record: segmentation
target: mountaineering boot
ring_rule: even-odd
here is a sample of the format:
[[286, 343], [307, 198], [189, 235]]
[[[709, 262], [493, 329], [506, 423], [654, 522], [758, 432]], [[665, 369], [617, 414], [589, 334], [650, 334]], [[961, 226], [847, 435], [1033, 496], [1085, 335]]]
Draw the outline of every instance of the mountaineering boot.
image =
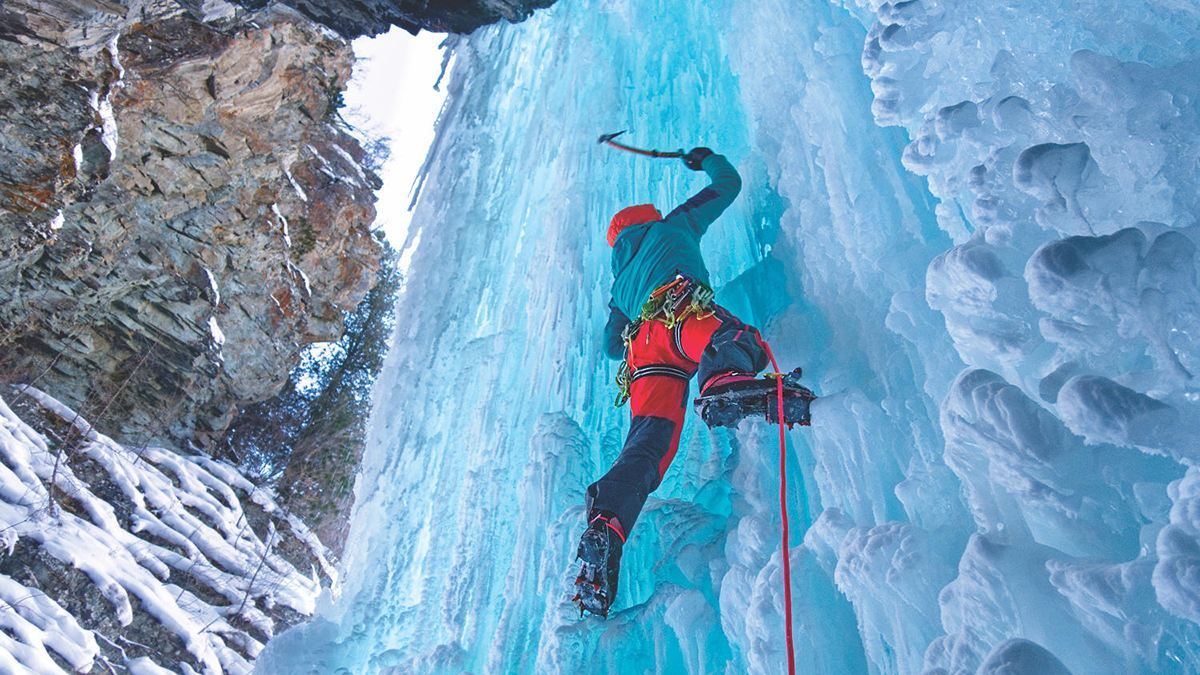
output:
[[621, 554], [624, 541], [624, 533], [618, 520], [609, 512], [593, 511], [589, 518], [589, 524], [580, 540], [577, 556], [581, 563], [581, 571], [575, 580], [576, 594], [573, 599], [579, 609], [581, 618], [585, 611], [606, 618], [617, 590]]
[[[705, 423], [711, 428], [722, 426], [736, 427], [742, 419], [755, 415], [763, 415], [769, 422], [778, 423], [778, 403], [777, 380], [780, 375], [770, 374], [761, 378], [742, 373], [727, 373], [713, 377], [703, 386], [700, 396], [694, 400], [694, 407]], [[812, 391], [798, 383], [802, 373], [799, 367], [789, 373], [782, 375], [784, 403], [784, 421], [790, 427], [795, 424], [807, 427], [811, 421], [809, 405], [816, 397]]]

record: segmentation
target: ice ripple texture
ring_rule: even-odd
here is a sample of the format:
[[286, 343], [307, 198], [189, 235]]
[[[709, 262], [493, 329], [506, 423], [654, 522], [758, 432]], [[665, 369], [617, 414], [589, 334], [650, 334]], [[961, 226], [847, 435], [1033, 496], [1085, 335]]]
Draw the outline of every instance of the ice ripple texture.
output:
[[1200, 10], [1188, 2], [860, 0], [571, 1], [515, 26], [487, 28], [455, 42], [450, 97], [428, 165], [408, 247], [411, 260], [395, 344], [377, 394], [372, 446], [359, 485], [345, 597], [322, 608], [321, 619], [272, 643], [261, 664], [278, 672], [781, 672], [784, 662], [775, 446], [766, 425], [711, 433], [690, 420], [679, 457], [629, 542], [616, 614], [580, 622], [566, 601], [584, 487], [616, 456], [627, 420], [611, 406], [613, 365], [599, 355], [609, 279], [604, 224], [620, 206], [650, 201], [669, 209], [701, 184], [680, 166], [599, 150], [596, 135], [628, 127], [647, 146], [709, 144], [731, 157], [744, 177], [744, 193], [703, 242], [720, 302], [764, 330], [784, 364], [801, 364], [819, 394], [813, 428], [789, 435], [797, 662], [805, 673], [1200, 673], [1200, 388], [1200, 310], [1196, 248], [1200, 193]]

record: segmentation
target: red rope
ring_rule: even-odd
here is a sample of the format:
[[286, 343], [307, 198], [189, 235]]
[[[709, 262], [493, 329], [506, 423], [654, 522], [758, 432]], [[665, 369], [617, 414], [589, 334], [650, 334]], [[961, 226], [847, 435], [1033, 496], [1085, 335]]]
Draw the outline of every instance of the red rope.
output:
[[788, 509], [787, 505], [786, 450], [783, 385], [783, 377], [772, 351], [766, 341], [760, 338], [760, 342], [765, 350], [776, 374], [777, 390], [777, 414], [779, 425], [780, 454], [779, 459], [780, 489], [780, 505], [782, 520], [782, 543], [786, 632], [786, 640], [788, 659], [788, 675], [795, 675], [794, 647], [793, 642], [790, 562]]

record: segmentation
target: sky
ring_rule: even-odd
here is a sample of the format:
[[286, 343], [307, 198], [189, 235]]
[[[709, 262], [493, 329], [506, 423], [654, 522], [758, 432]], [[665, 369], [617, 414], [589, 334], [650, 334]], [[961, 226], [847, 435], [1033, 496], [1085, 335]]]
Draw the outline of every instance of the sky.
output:
[[416, 36], [394, 27], [389, 33], [373, 38], [360, 38], [353, 43], [356, 60], [353, 78], [345, 95], [346, 108], [341, 112], [348, 121], [371, 136], [389, 138], [390, 156], [380, 174], [384, 182], [376, 206], [378, 214], [376, 223], [396, 247], [402, 246], [411, 217], [408, 207], [415, 178], [433, 138], [434, 125], [445, 98], [445, 82], [438, 92], [433, 88], [441, 71], [442, 51], [439, 47], [445, 35], [423, 32]]

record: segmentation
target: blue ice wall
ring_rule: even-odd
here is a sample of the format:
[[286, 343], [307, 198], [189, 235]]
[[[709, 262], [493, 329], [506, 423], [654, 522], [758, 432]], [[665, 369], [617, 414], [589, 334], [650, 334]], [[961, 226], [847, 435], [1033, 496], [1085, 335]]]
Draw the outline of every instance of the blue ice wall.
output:
[[666, 148], [708, 145], [730, 157], [745, 179], [741, 197], [709, 232], [703, 246], [721, 303], [761, 328], [785, 366], [802, 365], [820, 395], [812, 428], [789, 432], [789, 464], [797, 665], [805, 673], [1198, 672], [1200, 606], [1200, 483], [1196, 372], [1200, 365], [1200, 307], [1196, 255], [1200, 14], [1191, 3], [754, 0], [564, 0], [522, 24], [487, 28], [454, 41], [449, 91], [406, 249], [410, 262], [395, 342], [377, 391], [371, 443], [359, 484], [343, 587], [314, 622], [276, 639], [260, 662], [266, 672], [781, 672], [784, 667], [776, 439], [766, 424], [712, 432], [689, 420], [679, 456], [628, 542], [615, 615], [581, 621], [568, 601], [585, 486], [605, 469], [621, 448], [628, 412], [612, 408], [614, 364], [600, 355], [610, 273], [604, 228], [617, 208], [649, 201], [670, 210], [704, 183], [676, 162], [644, 159], [598, 147], [598, 134], [628, 128], [631, 142]]

